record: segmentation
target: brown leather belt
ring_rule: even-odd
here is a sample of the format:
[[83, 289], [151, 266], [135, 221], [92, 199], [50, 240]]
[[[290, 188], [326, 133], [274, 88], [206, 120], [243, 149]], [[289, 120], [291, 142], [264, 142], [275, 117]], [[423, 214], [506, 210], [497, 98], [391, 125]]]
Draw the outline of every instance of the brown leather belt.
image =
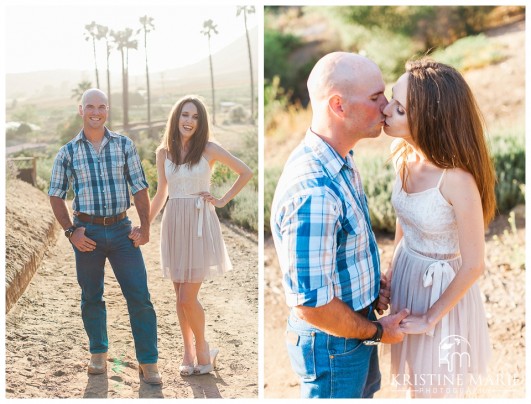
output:
[[75, 215], [79, 220], [87, 223], [96, 224], [107, 226], [107, 225], [111, 225], [125, 218], [127, 215], [126, 211], [125, 211], [115, 216], [111, 216], [107, 217], [90, 215], [83, 213], [78, 212]]
[[369, 317], [367, 316], [371, 313], [370, 312], [374, 311], [376, 307], [378, 302], [378, 298], [368, 306], [362, 309], [355, 311], [359, 314], [365, 317]]

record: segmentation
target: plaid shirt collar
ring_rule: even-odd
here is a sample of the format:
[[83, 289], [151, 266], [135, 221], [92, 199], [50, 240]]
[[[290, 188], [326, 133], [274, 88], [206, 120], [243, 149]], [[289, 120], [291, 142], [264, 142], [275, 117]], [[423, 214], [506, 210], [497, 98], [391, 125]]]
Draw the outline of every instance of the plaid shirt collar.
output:
[[335, 149], [334, 149], [325, 141], [316, 134], [309, 128], [306, 133], [305, 144], [312, 149], [322, 163], [325, 169], [332, 178], [336, 178], [339, 174], [342, 168], [345, 166], [350, 170], [354, 170], [353, 156], [353, 152], [351, 149], [345, 158], [341, 157]]
[[[85, 134], [83, 129], [82, 129], [74, 139], [74, 142], [77, 143], [81, 141], [87, 142], [88, 140]], [[119, 136], [113, 132], [112, 132], [106, 127], [104, 127], [104, 137], [108, 140], [110, 140], [110, 138], [118, 138]]]

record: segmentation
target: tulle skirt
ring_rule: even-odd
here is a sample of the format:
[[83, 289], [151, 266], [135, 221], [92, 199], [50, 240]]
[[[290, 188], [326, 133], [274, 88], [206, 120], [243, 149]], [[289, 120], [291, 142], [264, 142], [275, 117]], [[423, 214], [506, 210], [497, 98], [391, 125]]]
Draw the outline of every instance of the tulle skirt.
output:
[[[410, 390], [415, 397], [462, 397], [477, 388], [477, 382], [485, 372], [491, 352], [486, 317], [478, 284], [476, 282], [451, 311], [440, 321], [432, 332], [418, 335], [406, 335], [402, 343], [391, 345], [391, 380], [398, 390]], [[407, 247], [402, 240], [395, 255], [391, 285], [391, 313], [395, 313], [407, 307], [412, 315], [423, 315], [444, 291], [462, 265], [460, 256], [444, 259], [434, 259], [419, 254]]]
[[222, 274], [232, 269], [232, 267], [222, 235], [220, 224], [213, 205], [205, 202], [199, 198], [176, 198], [168, 200], [164, 212], [161, 225], [161, 265], [163, 277], [179, 283], [198, 283]]

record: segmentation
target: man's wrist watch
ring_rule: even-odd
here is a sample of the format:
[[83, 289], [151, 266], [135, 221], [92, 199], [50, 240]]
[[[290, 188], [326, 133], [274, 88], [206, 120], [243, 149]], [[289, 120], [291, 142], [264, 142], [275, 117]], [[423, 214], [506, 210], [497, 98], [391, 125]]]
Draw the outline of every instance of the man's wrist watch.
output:
[[376, 332], [373, 336], [373, 337], [362, 342], [366, 345], [376, 345], [380, 343], [383, 333], [383, 326], [377, 321], [373, 321], [373, 323], [377, 328]]
[[67, 229], [66, 229], [64, 233], [67, 238], [70, 239], [72, 236], [77, 227], [76, 226], [72, 226]]

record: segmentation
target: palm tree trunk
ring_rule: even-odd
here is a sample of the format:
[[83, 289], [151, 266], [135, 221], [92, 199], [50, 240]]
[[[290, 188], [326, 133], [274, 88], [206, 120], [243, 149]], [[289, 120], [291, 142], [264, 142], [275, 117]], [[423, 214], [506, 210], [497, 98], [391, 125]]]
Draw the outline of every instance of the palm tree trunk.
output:
[[211, 82], [212, 102], [212, 124], [214, 125], [216, 124], [215, 117], [215, 94], [214, 83], [213, 68], [211, 51], [210, 42], [210, 36], [208, 37], [209, 51], [210, 70], [211, 76]]
[[107, 72], [106, 70], [107, 76], [107, 88], [108, 104], [109, 108], [108, 117], [107, 119], [109, 127], [112, 127], [112, 118], [111, 97], [110, 76], [110, 64], [109, 60], [110, 56], [110, 49], [108, 41], [107, 42]]
[[126, 131], [127, 129], [128, 124], [127, 109], [127, 99], [126, 95], [128, 90], [127, 89], [127, 74], [125, 64], [125, 58], [124, 49], [122, 48], [119, 50], [121, 51], [122, 69], [122, 95], [123, 123], [123, 130]]
[[254, 110], [254, 89], [253, 70], [252, 61], [251, 48], [249, 35], [247, 25], [247, 12], [245, 8], [244, 10], [244, 23], [245, 27], [246, 35], [248, 50], [249, 64], [250, 72], [251, 106], [251, 119], [254, 119], [255, 115]]
[[150, 95], [150, 90], [149, 71], [148, 66], [147, 45], [147, 31], [143, 31], [145, 32], [145, 44], [144, 42], [145, 48], [145, 57], [146, 73], [147, 95], [147, 114], [148, 132], [148, 136], [151, 136], [151, 119], [150, 102], [151, 104]]
[[96, 84], [98, 89], [100, 88], [99, 77], [97, 63], [96, 53], [95, 38], [96, 37], [92, 36], [93, 46], [93, 53], [95, 65]]
[[124, 109], [124, 118], [126, 123], [126, 127], [128, 130], [129, 122], [128, 114], [129, 110], [129, 104], [128, 83], [128, 78], [129, 80], [128, 71], [128, 49], [126, 46], [125, 53], [125, 61], [126, 59], [125, 66], [125, 85], [124, 98], [125, 102]]

